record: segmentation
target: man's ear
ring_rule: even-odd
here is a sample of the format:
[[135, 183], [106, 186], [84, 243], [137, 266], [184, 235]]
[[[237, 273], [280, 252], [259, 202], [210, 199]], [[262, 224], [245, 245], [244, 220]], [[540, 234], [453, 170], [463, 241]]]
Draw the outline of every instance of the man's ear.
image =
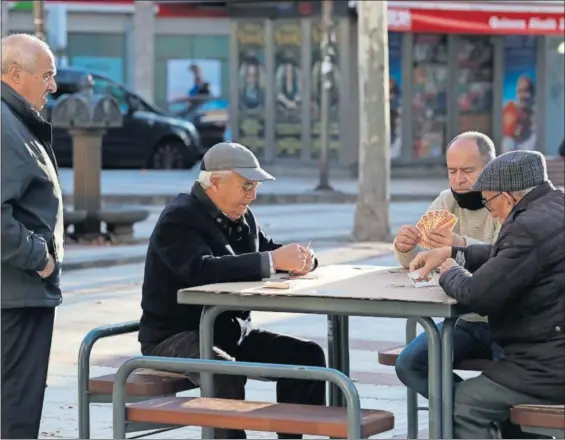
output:
[[22, 70], [19, 66], [15, 64], [11, 64], [8, 68], [8, 74], [7, 74], [12, 81], [16, 83], [17, 83], [21, 82], [22, 76], [21, 77], [22, 71]]

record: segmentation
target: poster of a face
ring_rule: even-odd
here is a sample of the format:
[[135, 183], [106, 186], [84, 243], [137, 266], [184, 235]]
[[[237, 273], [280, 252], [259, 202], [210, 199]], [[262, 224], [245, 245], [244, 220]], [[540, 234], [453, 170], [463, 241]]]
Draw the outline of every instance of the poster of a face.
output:
[[388, 36], [389, 46], [389, 72], [390, 76], [389, 81], [390, 117], [390, 151], [391, 159], [395, 159], [400, 157], [401, 153], [402, 138], [401, 134], [402, 126], [401, 121], [402, 109], [401, 107], [402, 97], [401, 93], [402, 89], [402, 34], [399, 33], [389, 32]]
[[[311, 100], [312, 145], [311, 154], [311, 158], [318, 158], [320, 154], [321, 142], [320, 134], [321, 122], [321, 105], [322, 79], [322, 59], [321, 55], [322, 33], [321, 23], [318, 21], [312, 23], [312, 39]], [[330, 75], [330, 103], [329, 118], [330, 122], [329, 129], [329, 144], [330, 158], [334, 159], [338, 157], [338, 152], [341, 144], [340, 139], [339, 115], [340, 93], [339, 89], [340, 85], [339, 56], [339, 44], [335, 30], [331, 33], [330, 46], [330, 57], [332, 68]]]
[[301, 51], [302, 39], [300, 21], [289, 22], [283, 21], [275, 21], [274, 26], [275, 54], [275, 90], [276, 106], [275, 135], [277, 147], [277, 156], [282, 157], [299, 157], [302, 145], [301, 138], [301, 109], [302, 105], [301, 90]]
[[222, 95], [222, 88], [221, 61], [209, 59], [171, 59], [167, 61], [167, 100], [170, 101], [191, 97], [217, 97]]
[[239, 22], [237, 31], [238, 53], [238, 65], [239, 119], [239, 135], [238, 142], [246, 146], [260, 157], [264, 155], [265, 143], [264, 122], [265, 86], [265, 30], [263, 22]]
[[503, 135], [502, 148], [504, 152], [516, 150], [535, 150], [537, 146], [536, 119], [536, 70], [537, 58], [536, 54], [537, 36], [504, 36], [504, 54], [503, 58], [504, 68], [503, 93]]

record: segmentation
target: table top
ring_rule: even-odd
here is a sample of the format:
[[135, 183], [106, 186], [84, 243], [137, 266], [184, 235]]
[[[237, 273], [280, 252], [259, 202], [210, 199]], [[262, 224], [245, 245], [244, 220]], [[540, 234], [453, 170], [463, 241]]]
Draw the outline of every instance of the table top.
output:
[[[313, 279], [296, 279], [289, 281], [290, 289], [277, 289], [264, 287], [266, 281], [279, 281], [283, 279], [284, 275], [277, 275], [268, 280], [253, 282], [220, 283], [178, 290], [178, 303], [189, 304], [206, 304], [206, 293], [211, 296], [226, 295], [250, 299], [268, 297], [333, 299], [375, 301], [383, 302], [390, 301], [412, 304], [435, 304], [449, 306], [458, 304], [455, 300], [447, 296], [440, 286], [415, 288], [407, 275], [408, 271], [404, 269], [392, 267], [351, 265], [332, 265], [321, 267], [309, 274]], [[215, 305], [218, 301], [212, 301], [209, 305]]]

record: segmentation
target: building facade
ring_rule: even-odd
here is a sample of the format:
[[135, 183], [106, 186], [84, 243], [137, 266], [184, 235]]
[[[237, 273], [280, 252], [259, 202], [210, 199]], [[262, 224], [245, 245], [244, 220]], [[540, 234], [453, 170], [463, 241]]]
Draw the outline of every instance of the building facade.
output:
[[[191, 66], [198, 66], [215, 95], [230, 99], [230, 127], [235, 138], [251, 147], [267, 162], [317, 161], [319, 149], [320, 20], [319, 2], [259, 2], [242, 8], [237, 1], [188, 3], [154, 2], [154, 15], [137, 22], [135, 18], [136, 8], [133, 1], [47, 1], [48, 27], [57, 52], [66, 63], [98, 70], [141, 91], [158, 105], [186, 95], [192, 86]], [[391, 155], [394, 165], [443, 163], [446, 142], [462, 130], [480, 130], [492, 136], [500, 152], [519, 148], [534, 149], [553, 156], [563, 138], [565, 121], [564, 14], [562, 1], [524, 1], [467, 2], [389, 1], [389, 51], [391, 126]], [[358, 143], [357, 25], [356, 2], [334, 2], [335, 23], [332, 58], [335, 64], [330, 102], [332, 160], [343, 167], [357, 163]], [[31, 2], [10, 2], [9, 22], [10, 32], [32, 32]], [[152, 38], [141, 33], [153, 27]], [[153, 59], [141, 59], [139, 50]], [[137, 42], [153, 46], [148, 51]], [[139, 74], [150, 65], [153, 71]]]

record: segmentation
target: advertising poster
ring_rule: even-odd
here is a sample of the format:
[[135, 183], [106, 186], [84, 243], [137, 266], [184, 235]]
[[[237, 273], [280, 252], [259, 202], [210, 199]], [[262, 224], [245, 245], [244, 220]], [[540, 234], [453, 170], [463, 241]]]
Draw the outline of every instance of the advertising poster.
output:
[[275, 137], [278, 157], [294, 157], [299, 158], [302, 144], [301, 137], [301, 110], [302, 106], [301, 91], [301, 51], [302, 39], [300, 21], [274, 21], [275, 60], [275, 99], [276, 103], [275, 126]]
[[221, 61], [212, 59], [171, 59], [167, 61], [167, 101], [172, 101], [202, 94], [212, 97], [216, 97], [221, 96], [222, 92]]
[[[322, 30], [320, 21], [315, 21], [312, 25], [312, 57], [311, 80], [311, 121], [312, 125], [311, 130], [312, 147], [311, 152], [311, 157], [316, 159], [320, 156], [321, 142], [321, 102], [322, 80], [321, 71], [322, 61], [321, 56]], [[330, 88], [330, 106], [329, 117], [330, 121], [329, 132], [329, 156], [331, 160], [337, 158], [340, 146], [339, 107], [340, 102], [339, 97], [340, 78], [337, 35], [334, 30], [332, 34], [330, 56], [332, 64], [332, 70]]]
[[263, 157], [265, 149], [265, 121], [264, 117], [265, 93], [265, 31], [263, 22], [243, 22], [238, 22], [237, 36], [238, 42], [238, 67], [239, 112], [239, 137], [237, 141], [250, 149], [259, 157]]
[[389, 32], [388, 36], [389, 48], [389, 84], [390, 114], [390, 155], [391, 159], [399, 158], [401, 154], [402, 136], [401, 137], [402, 129], [401, 119], [402, 111], [401, 107], [402, 97], [401, 91], [402, 89], [402, 33]]
[[71, 66], [82, 68], [90, 72], [102, 74], [119, 83], [123, 83], [123, 63], [121, 58], [115, 57], [75, 56], [74, 56], [71, 59]]
[[413, 86], [412, 103], [412, 112], [413, 158], [438, 158], [443, 156], [446, 142], [448, 71], [447, 46], [447, 36], [438, 34], [414, 34], [412, 82]]
[[536, 150], [537, 137], [535, 123], [536, 117], [536, 69], [537, 59], [536, 55], [537, 37], [533, 36], [512, 35], [504, 37], [504, 50], [503, 63], [504, 67], [503, 90], [503, 135], [502, 146], [503, 152], [518, 150]]
[[492, 137], [492, 129], [493, 83], [494, 50], [491, 37], [486, 36], [459, 36], [457, 42], [458, 65], [457, 90], [457, 101], [459, 116], [459, 132], [470, 131], [479, 131]]

